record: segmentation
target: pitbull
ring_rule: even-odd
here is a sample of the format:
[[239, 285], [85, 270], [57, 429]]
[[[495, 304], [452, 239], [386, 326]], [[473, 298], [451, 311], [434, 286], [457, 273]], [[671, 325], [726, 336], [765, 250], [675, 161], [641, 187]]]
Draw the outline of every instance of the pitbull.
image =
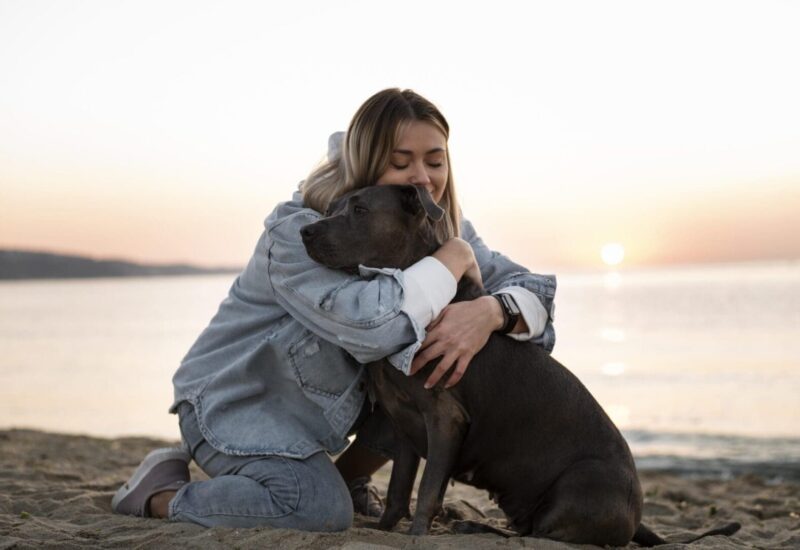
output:
[[[425, 535], [440, 509], [448, 480], [453, 479], [489, 491], [516, 533], [575, 543], [622, 546], [632, 540], [648, 546], [666, 542], [641, 524], [643, 497], [632, 455], [623, 436], [582, 383], [567, 369], [537, 345], [493, 334], [480, 352], [475, 355], [461, 381], [447, 390], [440, 384], [429, 391], [422, 386], [439, 360], [434, 360], [413, 376], [407, 376], [384, 359], [368, 364], [369, 392], [391, 419], [398, 441], [384, 512], [378, 524], [381, 529], [392, 529], [400, 519], [409, 515], [409, 504], [420, 457], [427, 459], [419, 489], [410, 534]], [[301, 228], [301, 236], [310, 258], [328, 267], [356, 272], [359, 266], [406, 268], [439, 248], [432, 223], [442, 218], [443, 212], [423, 187], [409, 185], [363, 187], [334, 201], [323, 219]], [[455, 301], [471, 300], [486, 293], [468, 279], [460, 280]], [[739, 524], [732, 524], [699, 536], [735, 533]], [[481, 526], [469, 522], [461, 525], [462, 532], [481, 530]]]

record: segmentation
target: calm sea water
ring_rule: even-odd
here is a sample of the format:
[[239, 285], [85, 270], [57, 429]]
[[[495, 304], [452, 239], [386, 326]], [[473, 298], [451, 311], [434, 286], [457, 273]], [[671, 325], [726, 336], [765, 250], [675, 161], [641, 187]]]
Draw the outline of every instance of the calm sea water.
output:
[[[579, 377], [623, 430], [642, 468], [664, 468], [692, 472], [729, 472], [756, 467], [779, 476], [800, 477], [800, 263], [744, 265], [559, 276], [556, 317], [558, 340], [554, 355]], [[185, 353], [224, 297], [233, 277], [228, 276], [19, 282], [0, 282], [0, 427], [14, 426], [109, 436], [141, 434], [177, 439], [176, 418], [165, 412], [172, 399], [171, 376]]]

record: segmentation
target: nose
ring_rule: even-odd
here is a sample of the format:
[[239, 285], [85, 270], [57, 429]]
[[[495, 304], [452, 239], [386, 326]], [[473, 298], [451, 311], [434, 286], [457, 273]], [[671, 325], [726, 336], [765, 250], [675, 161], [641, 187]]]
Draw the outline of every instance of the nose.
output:
[[413, 164], [413, 169], [409, 177], [409, 183], [417, 185], [428, 185], [431, 181], [424, 163], [420, 162]]
[[300, 230], [301, 235], [303, 239], [307, 241], [312, 239], [316, 235], [316, 231], [315, 224], [308, 224], [310, 225], [303, 226]]

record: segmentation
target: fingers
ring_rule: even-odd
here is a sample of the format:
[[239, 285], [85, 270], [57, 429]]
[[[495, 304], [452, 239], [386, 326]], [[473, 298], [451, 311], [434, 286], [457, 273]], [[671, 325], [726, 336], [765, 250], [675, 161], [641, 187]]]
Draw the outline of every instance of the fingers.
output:
[[437, 357], [442, 356], [441, 360], [437, 365], [429, 376], [424, 385], [425, 389], [429, 389], [435, 386], [450, 369], [455, 363], [455, 368], [444, 387], [446, 389], [452, 387], [460, 381], [466, 371], [473, 356], [472, 354], [463, 354], [459, 355], [456, 353], [445, 354], [441, 346], [433, 346], [424, 352], [419, 354], [412, 363], [410, 374], [414, 375], [429, 362]]
[[[410, 374], [414, 375], [430, 362], [439, 357], [443, 357], [426, 380], [425, 388], [429, 389], [435, 386], [450, 369], [455, 365], [455, 369], [447, 381], [445, 388], [451, 387], [460, 381], [476, 351], [474, 344], [475, 336], [470, 336], [475, 330], [465, 333], [462, 326], [455, 327], [446, 320], [460, 312], [461, 318], [470, 316], [462, 303], [459, 310], [458, 303], [454, 310], [452, 305], [448, 306], [428, 325], [426, 337], [412, 362]], [[446, 315], [452, 308], [453, 312], [451, 316]], [[476, 268], [477, 275], [480, 279], [480, 273]], [[476, 348], [481, 349], [482, 344]]]
[[424, 386], [426, 390], [435, 386], [443, 376], [450, 368], [456, 360], [456, 356], [452, 355], [445, 355], [435, 368], [426, 381]]
[[[446, 389], [452, 387], [460, 381], [466, 371], [472, 357], [464, 355], [458, 356], [451, 354], [444, 356], [429, 376], [424, 385], [425, 389], [429, 389], [435, 386], [450, 369], [455, 363], [456, 367], [450, 376], [444, 387]], [[416, 366], [412, 365], [412, 369], [411, 374], [414, 374], [425, 365], [429, 361], [425, 361]]]
[[441, 321], [444, 315], [445, 311], [444, 309], [426, 328], [427, 333], [425, 339], [422, 343], [418, 353], [424, 350], [432, 344], [438, 340], [438, 331], [435, 330], [437, 326]]
[[419, 347], [418, 353], [424, 350], [434, 343], [438, 341], [439, 337], [439, 333], [436, 329], [444, 314], [444, 310], [427, 326], [426, 331], [427, 331], [425, 339], [422, 343], [420, 349]]
[[440, 321], [441, 321], [444, 316], [445, 312], [448, 308], [446, 306], [430, 323], [427, 328], [429, 331], [436, 327]]
[[412, 362], [412, 366], [410, 372], [413, 375], [422, 368], [430, 361], [444, 354], [444, 345], [434, 340], [425, 348], [417, 354]]
[[425, 366], [426, 362], [422, 362], [416, 358], [412, 361], [412, 365], [411, 368], [409, 372], [409, 375], [415, 375], [419, 370]]
[[418, 355], [425, 350], [431, 345], [436, 342], [436, 337], [429, 331], [426, 336], [425, 340], [421, 344], [421, 345], [417, 352]]
[[459, 382], [463, 376], [470, 362], [471, 358], [463, 355], [457, 359], [456, 367], [453, 372], [449, 379], [445, 385], [445, 389], [449, 388], [453, 386]]

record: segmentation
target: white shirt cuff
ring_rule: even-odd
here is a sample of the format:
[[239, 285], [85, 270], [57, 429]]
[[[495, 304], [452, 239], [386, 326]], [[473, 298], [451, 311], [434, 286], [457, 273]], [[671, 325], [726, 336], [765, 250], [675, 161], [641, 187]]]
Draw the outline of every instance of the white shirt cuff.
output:
[[455, 296], [457, 288], [457, 282], [447, 267], [434, 257], [428, 256], [404, 270], [404, 302], [401, 310], [408, 314], [421, 327], [427, 327], [430, 323]]
[[548, 318], [548, 313], [537, 296], [530, 291], [522, 287], [516, 286], [502, 288], [496, 294], [504, 293], [512, 296], [516, 302], [525, 321], [528, 327], [528, 332], [515, 334], [508, 333], [508, 336], [514, 339], [522, 341], [531, 339], [539, 336], [544, 332]]

